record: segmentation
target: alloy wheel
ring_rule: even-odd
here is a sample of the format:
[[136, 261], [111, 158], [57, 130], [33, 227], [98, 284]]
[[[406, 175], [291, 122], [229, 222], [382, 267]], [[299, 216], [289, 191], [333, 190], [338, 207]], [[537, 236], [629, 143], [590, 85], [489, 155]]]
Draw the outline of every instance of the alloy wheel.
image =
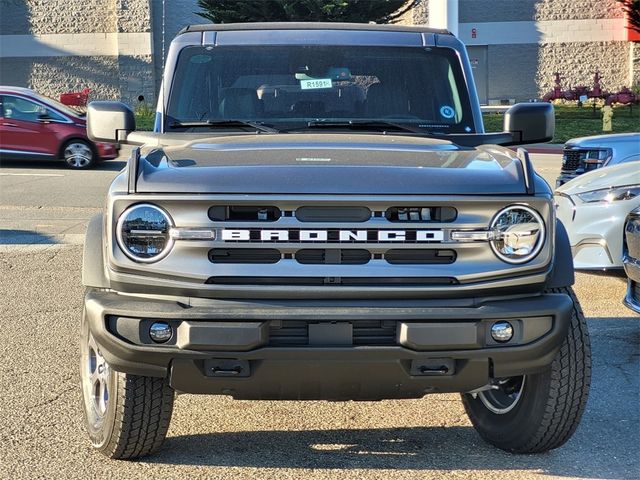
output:
[[495, 414], [502, 415], [512, 411], [518, 403], [521, 397], [525, 383], [525, 376], [519, 376], [502, 379], [499, 379], [492, 389], [478, 392], [478, 396], [486, 408]]
[[93, 336], [89, 335], [88, 343], [83, 356], [83, 378], [82, 378], [85, 400], [95, 415], [101, 419], [105, 416], [107, 410], [110, 395], [109, 388], [109, 381], [110, 367], [102, 355], [99, 348], [95, 342]]
[[90, 146], [83, 142], [71, 142], [64, 148], [64, 159], [69, 166], [73, 168], [84, 168], [90, 165], [93, 159], [93, 152], [90, 147]]

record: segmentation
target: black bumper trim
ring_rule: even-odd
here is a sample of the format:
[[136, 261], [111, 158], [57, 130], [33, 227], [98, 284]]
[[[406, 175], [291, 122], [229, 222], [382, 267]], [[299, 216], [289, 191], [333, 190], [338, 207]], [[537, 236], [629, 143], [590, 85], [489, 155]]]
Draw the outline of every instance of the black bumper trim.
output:
[[[469, 300], [456, 307], [447, 307], [442, 301], [368, 302], [371, 306], [366, 308], [363, 303], [338, 302], [338, 307], [330, 303], [306, 302], [242, 302], [212, 301], [208, 306], [188, 307], [173, 301], [126, 296], [107, 291], [88, 290], [85, 301], [85, 315], [91, 331], [107, 360], [115, 370], [141, 375], [169, 377], [174, 388], [183, 392], [233, 395], [237, 398], [325, 398], [330, 399], [359, 398], [363, 399], [418, 397], [430, 392], [468, 391], [486, 384], [490, 377], [505, 377], [544, 370], [552, 361], [567, 332], [571, 316], [572, 300], [565, 294], [551, 294], [505, 299]], [[293, 347], [263, 347], [248, 351], [201, 351], [180, 349], [173, 347], [131, 345], [107, 331], [105, 320], [108, 315], [122, 315], [146, 318], [192, 320], [235, 320], [256, 321], [289, 318], [318, 318], [324, 320], [338, 319], [343, 320], [381, 318], [401, 320], [478, 320], [550, 316], [554, 318], [552, 329], [538, 340], [519, 346], [466, 349], [444, 345], [434, 351], [415, 351], [399, 346]], [[242, 378], [222, 378], [207, 376], [204, 370], [204, 361], [210, 359], [227, 359], [250, 362], [252, 375]], [[431, 359], [445, 359], [455, 362], [455, 374], [442, 376], [411, 376], [411, 361], [427, 362]], [[270, 390], [267, 385], [280, 386]]]

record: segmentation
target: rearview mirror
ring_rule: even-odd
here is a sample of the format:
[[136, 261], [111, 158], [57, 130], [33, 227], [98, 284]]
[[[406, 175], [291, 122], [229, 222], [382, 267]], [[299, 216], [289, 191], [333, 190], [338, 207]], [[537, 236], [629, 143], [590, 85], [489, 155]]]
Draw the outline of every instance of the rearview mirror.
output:
[[87, 134], [90, 139], [94, 141], [113, 143], [121, 143], [125, 142], [128, 134], [135, 130], [135, 117], [133, 111], [125, 104], [120, 102], [106, 101], [95, 101], [88, 104], [87, 112]]
[[508, 145], [514, 145], [549, 142], [553, 139], [555, 128], [555, 122], [554, 109], [552, 104], [544, 102], [524, 103], [515, 104], [505, 112], [503, 121], [504, 131], [510, 133], [514, 139]]

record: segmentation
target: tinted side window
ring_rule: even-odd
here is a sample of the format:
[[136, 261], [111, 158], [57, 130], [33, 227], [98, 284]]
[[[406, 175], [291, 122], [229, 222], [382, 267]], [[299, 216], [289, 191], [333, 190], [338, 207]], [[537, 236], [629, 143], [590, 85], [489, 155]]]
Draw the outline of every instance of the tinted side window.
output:
[[67, 120], [55, 111], [49, 108], [45, 108], [45, 114], [50, 120], [64, 122]]
[[47, 110], [46, 108], [39, 105], [34, 102], [18, 97], [5, 95], [3, 99], [3, 103], [4, 117], [8, 119], [22, 120], [23, 121], [37, 122], [39, 116], [45, 114]]

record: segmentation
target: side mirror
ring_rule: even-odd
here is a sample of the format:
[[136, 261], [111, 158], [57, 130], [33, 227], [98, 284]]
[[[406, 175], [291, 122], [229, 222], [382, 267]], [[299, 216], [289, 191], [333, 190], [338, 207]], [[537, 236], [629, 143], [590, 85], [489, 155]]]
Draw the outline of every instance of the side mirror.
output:
[[135, 117], [133, 112], [128, 106], [121, 102], [105, 101], [95, 101], [88, 104], [87, 112], [87, 134], [90, 139], [94, 141], [113, 143], [121, 143], [125, 142], [128, 134], [135, 130]]
[[43, 123], [50, 123], [51, 119], [51, 117], [46, 113], [40, 113], [37, 118], [38, 122]]
[[522, 103], [516, 104], [507, 110], [504, 115], [504, 131], [510, 133], [514, 139], [509, 144], [514, 145], [549, 142], [553, 139], [555, 128], [555, 118], [553, 105], [546, 102], [537, 102], [533, 103]]

